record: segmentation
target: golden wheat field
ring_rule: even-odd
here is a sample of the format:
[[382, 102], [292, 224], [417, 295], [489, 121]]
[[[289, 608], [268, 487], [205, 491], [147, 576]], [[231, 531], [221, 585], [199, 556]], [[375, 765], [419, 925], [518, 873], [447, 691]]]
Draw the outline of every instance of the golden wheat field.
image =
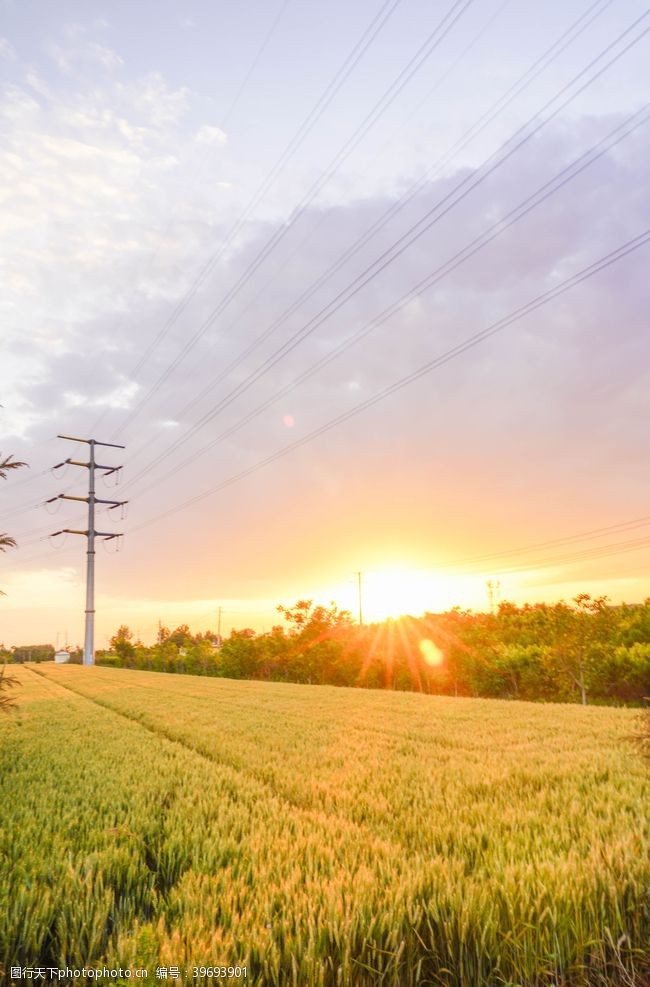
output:
[[29, 970], [42, 969], [41, 983], [134, 983], [135, 972], [147, 971], [147, 983], [328, 986], [332, 985], [459, 985], [643, 985], [650, 982], [650, 773], [635, 744], [636, 714], [628, 710], [434, 697], [425, 695], [225, 680], [101, 668], [45, 665], [17, 668], [19, 709], [0, 721], [0, 959], [4, 982], [25, 983]]

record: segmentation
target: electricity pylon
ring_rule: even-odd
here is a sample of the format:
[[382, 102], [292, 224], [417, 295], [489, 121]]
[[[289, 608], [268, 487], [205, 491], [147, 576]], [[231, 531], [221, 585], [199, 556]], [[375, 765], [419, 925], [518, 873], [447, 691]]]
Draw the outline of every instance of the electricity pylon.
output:
[[97, 464], [95, 460], [95, 447], [100, 446], [124, 449], [124, 446], [95, 440], [59, 435], [57, 437], [65, 440], [85, 443], [90, 446], [89, 462], [76, 461], [69, 458], [53, 467], [57, 469], [67, 464], [87, 468], [89, 472], [88, 497], [79, 497], [62, 494], [49, 499], [47, 504], [61, 499], [79, 501], [88, 503], [88, 527], [86, 531], [66, 528], [54, 533], [52, 537], [65, 533], [83, 535], [87, 537], [86, 605], [85, 614], [85, 625], [83, 665], [94, 665], [94, 586], [95, 538], [100, 537], [107, 541], [119, 537], [120, 533], [102, 532], [95, 529], [95, 504], [109, 504], [109, 509], [124, 505], [128, 501], [119, 501], [97, 498], [95, 494], [95, 470], [101, 470], [107, 476], [120, 470], [122, 466], [114, 467]]

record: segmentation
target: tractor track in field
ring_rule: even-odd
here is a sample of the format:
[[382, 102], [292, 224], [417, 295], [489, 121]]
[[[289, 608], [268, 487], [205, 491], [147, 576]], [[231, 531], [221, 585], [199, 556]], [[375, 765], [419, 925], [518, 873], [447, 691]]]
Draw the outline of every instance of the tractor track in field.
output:
[[[266, 794], [312, 822], [321, 823], [324, 817], [336, 822], [341, 828], [357, 832], [366, 844], [369, 840], [389, 851], [402, 853], [406, 850], [411, 861], [422, 855], [403, 841], [391, 839], [377, 833], [366, 823], [350, 819], [325, 808], [318, 808], [301, 804], [274, 786], [266, 779], [254, 771], [243, 768], [226, 759], [217, 756], [193, 745], [169, 731], [153, 726], [135, 715], [116, 708], [108, 702], [92, 697], [68, 684], [56, 683], [43, 672], [28, 666], [23, 666], [47, 682], [137, 725], [157, 737], [161, 737], [170, 742], [199, 757], [210, 764], [225, 767], [244, 778], [252, 779], [263, 789]], [[431, 855], [426, 860], [431, 861]]]

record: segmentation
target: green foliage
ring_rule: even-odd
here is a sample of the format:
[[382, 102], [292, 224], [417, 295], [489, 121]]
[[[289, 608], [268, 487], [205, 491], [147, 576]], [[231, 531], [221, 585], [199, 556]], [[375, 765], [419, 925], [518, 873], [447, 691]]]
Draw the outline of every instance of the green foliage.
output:
[[108, 651], [98, 650], [95, 654], [95, 661], [97, 665], [108, 667], [114, 667], [119, 668], [124, 667], [123, 659], [116, 653]]
[[185, 647], [192, 643], [193, 639], [188, 625], [181, 625], [172, 632], [167, 634], [165, 641], [173, 644], [180, 648], [181, 647]]
[[97, 655], [97, 663], [160, 671], [244, 679], [383, 688], [462, 696], [569, 702], [601, 702], [641, 704], [650, 693], [650, 600], [635, 606], [611, 607], [605, 599], [581, 594], [571, 603], [525, 605], [501, 604], [496, 615], [458, 610], [416, 618], [406, 617], [360, 628], [332, 603], [330, 607], [316, 606], [309, 600], [300, 600], [292, 607], [277, 607], [286, 622], [261, 635], [251, 629], [233, 630], [220, 647], [215, 647], [212, 633], [192, 635], [186, 624], [171, 631], [162, 627], [156, 644], [149, 649], [134, 641], [128, 628], [122, 626], [111, 640], [114, 658]]
[[133, 643], [133, 634], [126, 625], [121, 625], [116, 633], [110, 640], [110, 644], [113, 650], [122, 663], [128, 665], [130, 661], [135, 655], [135, 647]]
[[32, 662], [50, 661], [54, 659], [55, 650], [53, 646], [49, 644], [32, 644], [28, 645], [18, 646], [14, 648], [12, 653], [13, 661], [17, 663]]
[[352, 627], [350, 615], [347, 611], [340, 611], [333, 601], [329, 608], [322, 606], [313, 607], [312, 600], [300, 600], [292, 609], [281, 606], [277, 608], [289, 626], [288, 639], [286, 643], [285, 665], [291, 670], [291, 680], [297, 682], [340, 685], [349, 684], [350, 656], [345, 651]]
[[258, 670], [258, 651], [255, 632], [249, 629], [238, 631], [233, 630], [229, 638], [224, 643], [219, 654], [219, 670], [221, 675], [230, 678], [255, 678]]

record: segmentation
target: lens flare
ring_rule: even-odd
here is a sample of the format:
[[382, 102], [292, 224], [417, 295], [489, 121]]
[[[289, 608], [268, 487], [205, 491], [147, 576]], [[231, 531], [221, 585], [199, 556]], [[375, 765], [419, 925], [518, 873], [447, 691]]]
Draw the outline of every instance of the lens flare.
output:
[[431, 666], [439, 666], [443, 663], [444, 657], [442, 651], [438, 648], [434, 642], [429, 639], [422, 639], [419, 643], [419, 648], [427, 664]]

